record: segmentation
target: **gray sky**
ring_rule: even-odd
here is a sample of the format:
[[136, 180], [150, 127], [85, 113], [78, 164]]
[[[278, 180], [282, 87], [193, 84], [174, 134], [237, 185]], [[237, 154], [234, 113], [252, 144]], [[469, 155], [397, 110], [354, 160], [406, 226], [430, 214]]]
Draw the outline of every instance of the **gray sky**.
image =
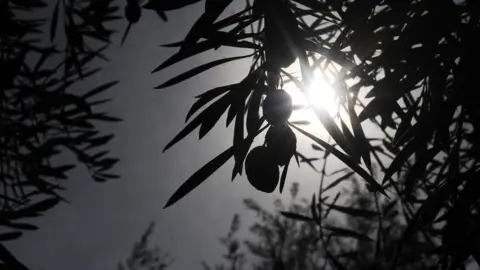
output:
[[[232, 144], [232, 136], [225, 128], [225, 119], [220, 120], [210, 134], [200, 141], [196, 132], [163, 154], [162, 149], [184, 125], [185, 116], [193, 101], [194, 96], [213, 87], [239, 81], [247, 74], [248, 62], [228, 65], [207, 72], [168, 89], [158, 90], [151, 89], [171, 77], [209, 60], [212, 56], [221, 57], [222, 53], [208, 53], [179, 64], [163, 72], [151, 75], [151, 71], [176, 50], [161, 48], [159, 44], [181, 40], [203, 9], [202, 3], [193, 7], [169, 13], [170, 22], [164, 23], [152, 12], [144, 12], [141, 23], [133, 27], [126, 44], [122, 48], [118, 47], [120, 35], [108, 53], [111, 62], [103, 63], [104, 71], [91, 80], [93, 84], [120, 78], [121, 83], [107, 94], [115, 99], [107, 108], [113, 115], [123, 118], [123, 122], [102, 127], [117, 136], [111, 143], [112, 153], [121, 160], [116, 169], [123, 178], [99, 184], [90, 179], [82, 168], [76, 170], [66, 185], [68, 189], [63, 195], [73, 203], [61, 205], [46, 213], [44, 217], [33, 221], [41, 228], [37, 231], [25, 233], [22, 238], [7, 245], [19, 259], [33, 269], [58, 270], [96, 270], [115, 269], [118, 262], [128, 256], [133, 244], [152, 221], [157, 223], [151, 240], [177, 259], [171, 269], [199, 269], [202, 260], [212, 263], [217, 262], [224, 251], [218, 241], [228, 230], [232, 217], [235, 213], [246, 214], [241, 201], [245, 198], [252, 198], [267, 206], [273, 205], [273, 198], [280, 198], [278, 191], [271, 195], [260, 193], [250, 186], [244, 177], [237, 177], [234, 182], [230, 181], [232, 162], [228, 163], [203, 184], [186, 197], [167, 209], [162, 209], [171, 194], [195, 171]], [[293, 180], [300, 183], [301, 193], [308, 197], [317, 190], [319, 175], [307, 167], [290, 166], [287, 187]], [[310, 141], [299, 136], [299, 151], [310, 149]], [[251, 219], [252, 215], [242, 215], [244, 230]]]

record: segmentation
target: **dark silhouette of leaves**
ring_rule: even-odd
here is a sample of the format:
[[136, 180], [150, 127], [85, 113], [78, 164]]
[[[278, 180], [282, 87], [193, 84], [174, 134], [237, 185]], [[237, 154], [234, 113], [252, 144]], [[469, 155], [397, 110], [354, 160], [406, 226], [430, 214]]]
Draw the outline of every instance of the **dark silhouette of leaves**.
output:
[[210, 31], [212, 25], [219, 16], [224, 10], [233, 0], [225, 0], [221, 1], [213, 0], [205, 0], [205, 11], [192, 27], [189, 32], [185, 38], [181, 48], [179, 52], [190, 50], [191, 47], [202, 37], [204, 33]]
[[408, 159], [414, 152], [414, 151], [418, 149], [419, 143], [423, 143], [419, 140], [417, 139], [410, 142], [403, 148], [400, 151], [392, 162], [389, 167], [385, 172], [384, 178], [383, 179], [383, 183], [386, 183], [394, 173], [399, 172], [401, 171], [401, 167]]
[[164, 252], [157, 246], [151, 247], [149, 242], [152, 235], [155, 224], [152, 222], [142, 235], [139, 241], [134, 243], [131, 253], [124, 263], [122, 262], [118, 264], [118, 270], [133, 270], [140, 269], [163, 270], [168, 268], [176, 261], [170, 257], [168, 253]]
[[[325, 249], [326, 268], [351, 269], [385, 269], [394, 256], [398, 256], [401, 269], [410, 269], [404, 261], [415, 261], [417, 269], [426, 269], [429, 263], [404, 256], [425, 256], [423, 252], [402, 250], [396, 254], [386, 246], [407, 245], [413, 238], [422, 249], [428, 241], [434, 255], [439, 257], [439, 267], [455, 268], [464, 264], [466, 252], [454, 253], [457, 239], [466, 239], [464, 230], [454, 229], [459, 219], [469, 228], [470, 217], [477, 223], [479, 194], [476, 181], [480, 154], [479, 138], [480, 116], [475, 67], [480, 60], [478, 36], [479, 24], [478, 4], [474, 1], [427, 0], [411, 1], [324, 1], [298, 0], [275, 3], [265, 0], [249, 1], [231, 14], [222, 14], [232, 1], [205, 0], [205, 11], [182, 41], [165, 45], [181, 49], [154, 70], [159, 71], [204, 52], [229, 47], [253, 50], [252, 55], [221, 59], [196, 67], [165, 82], [159, 88], [177, 84], [222, 64], [252, 56], [253, 60], [246, 78], [255, 78], [240, 87], [220, 86], [199, 96], [187, 115], [187, 120], [199, 113], [165, 148], [171, 147], [199, 126], [200, 139], [209, 132], [227, 110], [227, 126], [235, 119], [232, 150], [214, 160], [195, 180], [202, 182], [232, 156], [235, 160], [232, 176], [242, 173], [243, 161], [255, 138], [262, 131], [261, 102], [263, 95], [274, 88], [284, 88], [289, 81], [306, 93], [316, 71], [324, 71], [333, 74], [339, 105], [349, 113], [340, 120], [340, 126], [322, 109], [314, 110], [335, 143], [330, 144], [297, 127], [298, 131], [314, 141], [314, 150], [324, 151], [322, 161], [334, 155], [348, 167], [337, 171], [349, 175], [356, 173], [362, 177], [370, 191], [389, 192], [398, 202], [384, 207], [385, 198], [371, 192], [353, 208], [385, 214], [369, 218], [378, 221], [378, 227], [365, 226], [366, 217], [356, 216], [353, 222], [371, 231], [353, 231], [366, 236], [378, 235], [373, 243], [359, 242], [364, 253]], [[0, 196], [2, 227], [12, 223], [19, 230], [34, 228], [15, 219], [41, 216], [49, 207], [33, 211], [24, 210], [51, 198], [63, 199], [57, 193], [73, 165], [64, 163], [54, 164], [48, 163], [64, 151], [70, 151], [85, 165], [94, 180], [103, 181], [119, 177], [110, 171], [118, 161], [101, 149], [113, 136], [97, 132], [96, 122], [120, 120], [97, 110], [108, 98], [92, 100], [116, 83], [104, 83], [84, 91], [73, 87], [78, 81], [100, 73], [96, 59], [104, 60], [113, 30], [109, 25], [118, 17], [119, 8], [113, 0], [51, 2], [53, 15], [42, 11], [49, 3], [43, 0], [27, 1], [2, 1], [1, 35], [2, 39], [1, 71], [0, 88], [5, 97], [1, 103], [2, 124], [0, 136], [2, 166]], [[129, 1], [128, 29], [139, 20], [142, 10], [153, 10], [166, 22], [166, 12], [195, 4], [198, 0], [163, 1], [151, 0], [144, 3]], [[404, 229], [390, 226], [394, 217], [408, 222], [407, 238], [389, 243], [387, 238]], [[265, 269], [310, 269], [282, 259], [265, 265]], [[373, 139], [367, 138], [362, 126], [367, 119], [382, 134]], [[329, 179], [327, 188], [320, 187], [320, 192], [329, 191], [348, 179]], [[283, 70], [292, 63], [301, 71], [302, 81]], [[41, 42], [40, 33], [52, 41], [65, 40], [65, 48]], [[311, 238], [323, 245], [342, 240], [338, 237], [327, 239], [317, 236]], [[297, 152], [296, 161], [311, 165], [315, 158], [306, 158]], [[383, 186], [377, 183], [375, 169], [378, 165], [383, 175]], [[249, 245], [257, 254], [269, 254], [261, 246]], [[320, 203], [324, 205], [331, 195], [318, 193]], [[329, 205], [352, 208], [347, 201], [343, 206], [337, 205], [337, 195]], [[316, 221], [323, 220], [333, 208], [327, 208]], [[336, 175], [323, 168], [321, 178]], [[439, 245], [434, 237], [445, 237], [445, 244]], [[275, 50], [282, 51], [276, 60], [271, 60]], [[309, 222], [301, 226], [325, 226]], [[355, 110], [358, 106], [363, 108], [358, 116]], [[236, 247], [231, 253], [240, 258]], [[364, 90], [369, 101], [364, 105]], [[371, 261], [365, 253], [375, 254]], [[416, 241], [420, 233], [424, 242]], [[235, 246], [230, 238], [228, 248]], [[287, 177], [285, 167], [282, 182]]]
[[[162, 70], [183, 60], [193, 56], [200, 53], [207, 51], [214, 48], [216, 45], [216, 43], [211, 41], [212, 40], [206, 40], [198, 43], [193, 46], [190, 50], [186, 51], [180, 51], [170, 57], [152, 71], [152, 73], [154, 73]], [[182, 42], [178, 44], [181, 46]], [[167, 44], [162, 46], [167, 46], [168, 48]]]
[[356, 140], [354, 136], [347, 126], [346, 125], [343, 120], [339, 120], [341, 121], [341, 132], [343, 133], [346, 140], [350, 148], [350, 150], [349, 150], [352, 156], [356, 161], [358, 163], [360, 163], [360, 159], [361, 157], [358, 152], [358, 150], [353, 146], [356, 145]]
[[217, 87], [213, 89], [209, 90], [198, 96], [197, 95], [198, 100], [192, 105], [186, 117], [186, 121], [201, 108], [209, 102], [215, 98], [234, 88], [236, 84], [232, 85], [229, 85], [225, 86]]
[[50, 28], [50, 41], [52, 41], [55, 39], [57, 24], [58, 23], [59, 9], [60, 2], [61, 1], [57, 0], [53, 12]]
[[[98, 86], [87, 83], [92, 89], [76, 86], [79, 81], [88, 79], [102, 70], [96, 67], [101, 62], [93, 60], [108, 60], [103, 53], [110, 45], [110, 36], [114, 31], [106, 24], [121, 18], [116, 15], [118, 8], [112, 0], [84, 1], [53, 1], [49, 2], [41, 0], [25, 1], [3, 1], [0, 5], [2, 53], [0, 57], [1, 76], [0, 85], [2, 95], [0, 109], [1, 118], [0, 151], [1, 168], [0, 173], [0, 225], [7, 233], [2, 236], [6, 239], [18, 239], [24, 230], [36, 230], [38, 227], [22, 220], [39, 217], [65, 199], [58, 194], [58, 190], [64, 190], [63, 183], [69, 177], [68, 173], [77, 165], [84, 165], [94, 180], [101, 176], [102, 182], [118, 176], [109, 172], [117, 161], [100, 149], [114, 136], [98, 131], [98, 122], [120, 120], [99, 110], [107, 100], [88, 100], [114, 86], [116, 82], [102, 83]], [[0, 246], [0, 266], [7, 269], [28, 269], [18, 261], [4, 247]], [[71, 152], [79, 159], [73, 164], [58, 155]], [[7, 232], [10, 228], [19, 231]]]
[[81, 96], [82, 99], [86, 99], [92, 97], [101, 93], [118, 84], [118, 81], [111, 81], [96, 87], [88, 92]]
[[199, 134], [199, 139], [203, 138], [214, 126], [216, 123], [227, 109], [230, 104], [232, 103], [232, 99], [233, 95], [228, 95], [228, 94], [219, 99], [215, 106], [212, 106], [208, 108], [209, 109], [205, 111], [204, 119], [200, 127]]
[[196, 3], [201, 1], [199, 0], [187, 0], [173, 1], [153, 0], [149, 0], [144, 6], [144, 8], [165, 11], [169, 11], [179, 9], [189, 5], [195, 4]]
[[310, 8], [311, 9], [316, 11], [317, 12], [330, 14], [330, 10], [326, 4], [320, 2], [309, 0], [295, 0], [300, 4]]
[[38, 228], [37, 226], [26, 223], [8, 223], [4, 225], [7, 226], [7, 227], [22, 230], [37, 230]]
[[[250, 260], [255, 261], [251, 267], [259, 270], [276, 269], [273, 267], [285, 267], [282, 269], [323, 269], [328, 266], [334, 269], [389, 269], [391, 261], [398, 244], [401, 239], [399, 234], [404, 228], [403, 222], [393, 216], [384, 216], [382, 220], [375, 217], [367, 219], [363, 217], [351, 216], [346, 217], [341, 227], [330, 224], [335, 223], [333, 218], [319, 218], [315, 204], [316, 200], [314, 195], [310, 202], [302, 199], [303, 204], [295, 203], [299, 185], [294, 183], [290, 191], [292, 199], [287, 211], [282, 201], [275, 201], [275, 207], [279, 212], [267, 209], [251, 199], [244, 200], [246, 208], [256, 213], [257, 217], [250, 229], [252, 236], [243, 241], [238, 234], [240, 227], [240, 219], [238, 215], [234, 215], [228, 234], [220, 238], [220, 242], [226, 249], [227, 255], [223, 257], [226, 263], [215, 264], [215, 269], [249, 269], [246, 265]], [[431, 244], [425, 242], [423, 237], [416, 236], [404, 243], [409, 247], [398, 261], [396, 269], [435, 269], [438, 262], [437, 251], [431, 249]], [[361, 205], [368, 209], [375, 207], [369, 192], [354, 185], [349, 194], [350, 201], [347, 206]], [[457, 252], [456, 258], [451, 263], [461, 267], [463, 259], [457, 258], [459, 255], [464, 256], [466, 248], [458, 248], [463, 252]], [[379, 202], [379, 208], [383, 209], [392, 208], [393, 203], [386, 201]], [[371, 231], [380, 230], [376, 240], [369, 236]], [[464, 224], [464, 218], [454, 218], [450, 217], [450, 221], [462, 220], [457, 223]], [[309, 210], [313, 214], [313, 219], [303, 213]], [[201, 265], [206, 269], [213, 269], [205, 262]], [[381, 241], [382, 245], [377, 245], [377, 241]], [[242, 250], [242, 244], [247, 248]], [[373, 249], [379, 249], [376, 253]]]
[[0, 259], [1, 263], [0, 266], [5, 269], [26, 270], [28, 270], [28, 268], [17, 260], [5, 247], [5, 246], [0, 243]]
[[281, 175], [280, 182], [280, 193], [282, 193], [284, 187], [287, 174], [288, 170], [289, 163], [287, 163], [284, 167]]
[[15, 211], [18, 213], [23, 213], [27, 214], [28, 213], [43, 212], [53, 207], [59, 203], [61, 201], [57, 198], [50, 198], [31, 205], [32, 206]]
[[182, 198], [194, 189], [204, 181], [212, 174], [232, 157], [233, 157], [233, 147], [229, 148], [222, 153], [213, 159], [201, 168], [182, 184], [169, 199], [167, 203], [164, 207], [165, 208], [173, 204]]
[[320, 147], [316, 144], [312, 144], [311, 146], [313, 147], [311, 148], [317, 151], [326, 151]]
[[414, 163], [414, 164], [409, 170], [405, 178], [405, 184], [404, 182], [405, 192], [407, 194], [411, 194], [415, 185], [415, 181], [425, 173], [426, 166], [429, 161], [430, 161], [439, 153], [440, 149], [436, 148], [430, 148], [432, 149], [428, 149], [424, 155]]
[[262, 123], [259, 113], [262, 97], [267, 91], [266, 87], [257, 83], [250, 97], [248, 108], [246, 123], [247, 133], [250, 134], [256, 134]]
[[300, 214], [288, 212], [283, 212], [282, 210], [281, 214], [286, 217], [292, 219], [300, 221], [309, 222], [315, 221], [311, 218]]
[[329, 204], [328, 206], [332, 209], [343, 213], [349, 215], [358, 217], [362, 217], [369, 218], [375, 217], [380, 213], [372, 211], [364, 209], [348, 207], [341, 206], [337, 205]]
[[318, 224], [319, 224], [320, 220], [320, 215], [319, 210], [318, 212], [319, 208], [317, 208], [317, 203], [315, 194], [313, 194], [310, 206], [310, 212], [312, 213], [312, 217], [314, 221]]
[[348, 172], [348, 173], [338, 178], [323, 189], [323, 192], [325, 192], [335, 187], [346, 180], [348, 180], [353, 176], [354, 172]]
[[17, 239], [22, 236], [22, 232], [18, 231], [14, 231], [16, 232], [9, 232], [0, 234], [0, 241], [9, 241]]
[[344, 135], [333, 120], [328, 114], [328, 112], [324, 109], [316, 107], [314, 107], [314, 110], [317, 115], [317, 116], [325, 128], [332, 137], [334, 141], [338, 143], [341, 148], [348, 153], [350, 154], [354, 153], [351, 146], [348, 142]]
[[[164, 152], [181, 140], [199, 126], [204, 125], [204, 123], [208, 123], [203, 128], [202, 132], [200, 132], [200, 138], [202, 138], [208, 130], [212, 128], [215, 123], [221, 115], [228, 107], [228, 101], [230, 101], [231, 95], [223, 96], [208, 108], [201, 113], [194, 119], [181, 131], [175, 136], [173, 140], [168, 143], [163, 150]], [[212, 119], [208, 118], [213, 115], [218, 115], [212, 124]]]
[[342, 153], [327, 143], [311, 134], [297, 127], [292, 125], [296, 129], [301, 133], [314, 141], [319, 144], [338, 158], [347, 165], [353, 170], [361, 176], [365, 181], [373, 186], [376, 191], [380, 191], [383, 194], [388, 197], [384, 190], [382, 186], [375, 181], [364, 169], [357, 165], [355, 161], [350, 157]]
[[325, 226], [324, 228], [330, 231], [332, 236], [343, 237], [349, 237], [354, 238], [360, 240], [373, 241], [372, 239], [367, 236], [361, 234], [354, 231], [348, 229], [331, 226]]
[[299, 163], [307, 163], [310, 167], [316, 171], [318, 171], [317, 170], [313, 164], [312, 162], [315, 161], [320, 160], [317, 158], [308, 158], [302, 154], [297, 151], [296, 154], [299, 158], [300, 157]]
[[364, 161], [367, 168], [372, 172], [372, 165], [370, 157], [370, 144], [366, 138], [365, 134], [361, 125], [359, 118], [358, 118], [354, 109], [354, 105], [352, 99], [347, 95], [347, 103], [348, 107], [349, 119], [351, 123], [355, 139], [354, 148], [358, 149], [359, 152]]
[[252, 56], [252, 54], [251, 54], [243, 56], [226, 58], [217, 60], [194, 68], [169, 80], [166, 82], [156, 87], [155, 88], [155, 89], [159, 89], [168, 87], [176, 84], [188, 79], [205, 71], [211, 68], [233, 61], [245, 58]]
[[300, 120], [298, 121], [291, 121], [292, 124], [297, 125], [308, 125], [312, 123], [309, 121], [304, 120]]

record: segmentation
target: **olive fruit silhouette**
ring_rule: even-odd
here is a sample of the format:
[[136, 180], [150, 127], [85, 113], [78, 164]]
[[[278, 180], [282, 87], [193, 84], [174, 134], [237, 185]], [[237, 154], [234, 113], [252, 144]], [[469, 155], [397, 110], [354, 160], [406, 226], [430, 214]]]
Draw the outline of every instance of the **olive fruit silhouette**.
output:
[[2, 74], [0, 77], [0, 86], [5, 89], [9, 89], [13, 87], [16, 71], [14, 67], [13, 62], [12, 60], [0, 60], [0, 74]]
[[272, 125], [279, 125], [284, 124], [288, 120], [291, 115], [293, 108], [292, 100], [289, 94], [283, 90], [275, 90], [268, 93], [266, 98], [263, 103], [263, 114], [268, 123]]
[[289, 42], [286, 41], [284, 37], [280, 36], [282, 32], [274, 33], [274, 30], [266, 30], [265, 52], [266, 52], [267, 65], [271, 68], [280, 68], [278, 67], [284, 68], [288, 67], [294, 63], [296, 59], [295, 53], [292, 49], [292, 46], [289, 46]]
[[265, 46], [267, 65], [271, 68], [287, 67], [294, 63], [297, 57], [299, 47], [297, 43], [302, 39], [296, 18], [286, 1], [281, 0], [271, 1], [264, 0], [261, 2], [269, 2], [262, 5], [265, 15]]
[[278, 184], [279, 180], [279, 168], [275, 162], [272, 158], [271, 153], [265, 146], [259, 146], [252, 149], [249, 153], [246, 158], [245, 165], [245, 170], [249, 183], [258, 190], [267, 193], [272, 193], [276, 188]]
[[290, 160], [296, 151], [297, 140], [295, 134], [288, 125], [284, 124], [270, 127], [266, 134], [265, 139], [267, 149], [271, 152], [272, 157], [276, 163], [281, 166], [288, 164]]
[[447, 213], [447, 220], [446, 224], [443, 229], [442, 243], [444, 247], [447, 254], [454, 258], [460, 259], [462, 261], [466, 260], [471, 254], [468, 245], [465, 244], [472, 238], [476, 232], [475, 227], [475, 222], [471, 218], [470, 214], [464, 212], [460, 210], [454, 211]]
[[128, 3], [125, 8], [125, 16], [127, 19], [129, 23], [137, 23], [139, 20], [141, 16], [141, 10], [140, 6], [136, 3]]

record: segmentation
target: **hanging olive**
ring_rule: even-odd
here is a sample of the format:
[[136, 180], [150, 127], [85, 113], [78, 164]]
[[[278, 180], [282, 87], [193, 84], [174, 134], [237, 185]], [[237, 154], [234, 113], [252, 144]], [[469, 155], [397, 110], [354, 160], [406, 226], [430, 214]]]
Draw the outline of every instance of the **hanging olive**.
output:
[[470, 216], [471, 215], [467, 212], [459, 210], [449, 210], [452, 211], [448, 213], [447, 221], [443, 231], [442, 243], [446, 252], [453, 258], [462, 261], [466, 260], [470, 255], [470, 251], [468, 243], [469, 239], [472, 239], [472, 235], [474, 235], [475, 229], [474, 223]]
[[275, 125], [280, 125], [286, 123], [291, 115], [293, 109], [293, 105], [292, 100], [290, 96], [286, 91], [282, 90], [273, 90], [268, 93], [266, 98], [263, 103], [263, 114], [268, 123]]
[[284, 124], [270, 127], [265, 137], [265, 140], [267, 148], [272, 154], [272, 156], [278, 165], [283, 166], [287, 164], [292, 158], [296, 151], [297, 141], [296, 137], [294, 133], [288, 125]]
[[262, 0], [267, 1], [265, 11], [265, 48], [267, 64], [269, 68], [284, 68], [289, 66], [295, 62], [298, 52], [298, 43], [301, 42], [301, 33], [295, 16], [289, 6], [285, 1], [272, 1]]
[[276, 188], [278, 184], [279, 180], [279, 169], [272, 156], [270, 151], [266, 147], [262, 146], [259, 146], [252, 149], [249, 153], [246, 158], [245, 165], [245, 170], [249, 183], [258, 190], [267, 193], [272, 193]]
[[125, 8], [125, 16], [130, 23], [137, 23], [139, 20], [141, 16], [141, 7], [137, 4], [139, 3], [128, 3]]

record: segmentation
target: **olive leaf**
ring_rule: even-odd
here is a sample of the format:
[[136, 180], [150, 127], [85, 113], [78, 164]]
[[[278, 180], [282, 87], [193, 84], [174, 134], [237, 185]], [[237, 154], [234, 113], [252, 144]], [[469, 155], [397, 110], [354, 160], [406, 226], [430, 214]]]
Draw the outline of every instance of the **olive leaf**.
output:
[[205, 0], [205, 12], [201, 16], [195, 23], [191, 28], [189, 32], [185, 38], [180, 50], [182, 52], [190, 50], [193, 45], [202, 37], [204, 32], [209, 32], [210, 29], [212, 29], [212, 25], [224, 10], [233, 0]]
[[53, 41], [55, 38], [57, 25], [58, 23], [59, 10], [60, 0], [57, 0], [55, 5], [54, 7], [52, 19], [50, 26], [50, 41]]
[[164, 207], [164, 209], [175, 203], [189, 193], [198, 186], [202, 183], [211, 175], [230, 159], [234, 155], [233, 147], [230, 147], [222, 153], [216, 157], [206, 164], [186, 180], [174, 193], [169, 199]]
[[328, 205], [330, 209], [338, 211], [348, 215], [359, 217], [370, 218], [378, 216], [379, 214], [378, 212], [360, 208], [356, 208], [331, 204], [326, 204]]
[[143, 7], [147, 9], [150, 9], [158, 11], [170, 11], [178, 9], [180, 9], [189, 5], [190, 5], [194, 4], [202, 0], [185, 0], [173, 1], [153, 0], [149, 0]]
[[346, 164], [353, 170], [361, 176], [368, 183], [373, 186], [375, 190], [380, 192], [387, 197], [388, 197], [384, 190], [382, 186], [376, 182], [371, 175], [362, 168], [350, 157], [344, 154], [327, 143], [313, 135], [293, 125], [290, 125], [304, 135], [308, 137], [323, 147]]
[[350, 180], [354, 173], [353, 171], [351, 172], [349, 172], [342, 176], [338, 178], [322, 190], [325, 192], [335, 187], [346, 180]]
[[17, 239], [22, 236], [22, 232], [18, 231], [14, 231], [14, 232], [1, 233], [0, 236], [0, 241], [9, 241]]
[[203, 111], [195, 118], [190, 122], [165, 146], [163, 150], [164, 152], [188, 135], [195, 129], [200, 126], [200, 131], [199, 135], [200, 139], [208, 133], [228, 107], [232, 99], [232, 95], [227, 95], [223, 96]]
[[368, 241], [372, 241], [374, 240], [365, 235], [363, 235], [359, 233], [349, 229], [337, 227], [335, 226], [324, 226], [324, 228], [332, 232], [331, 233], [330, 235], [340, 237], [347, 237], [354, 238], [359, 240]]
[[187, 122], [193, 114], [194, 114], [205, 105], [209, 102], [213, 100], [215, 98], [225, 93], [230, 90], [231, 90], [237, 86], [237, 84], [232, 84], [230, 85], [222, 86], [211, 89], [197, 96], [198, 100], [193, 104], [187, 114], [185, 122], [186, 121]]
[[282, 173], [280, 179], [280, 185], [279, 190], [280, 188], [280, 193], [282, 193], [284, 187], [287, 174], [288, 170], [289, 163], [287, 163], [284, 167], [282, 171]]
[[310, 222], [315, 221], [310, 217], [309, 217], [299, 214], [290, 212], [280, 211], [281, 215], [287, 218], [299, 221]]
[[242, 56], [235, 57], [231, 57], [217, 60], [201, 65], [190, 70], [173, 78], [162, 84], [154, 88], [156, 89], [160, 89], [168, 87], [179, 83], [199, 74], [207, 70], [220, 65], [233, 61], [249, 57], [250, 57], [254, 54], [251, 54]]

